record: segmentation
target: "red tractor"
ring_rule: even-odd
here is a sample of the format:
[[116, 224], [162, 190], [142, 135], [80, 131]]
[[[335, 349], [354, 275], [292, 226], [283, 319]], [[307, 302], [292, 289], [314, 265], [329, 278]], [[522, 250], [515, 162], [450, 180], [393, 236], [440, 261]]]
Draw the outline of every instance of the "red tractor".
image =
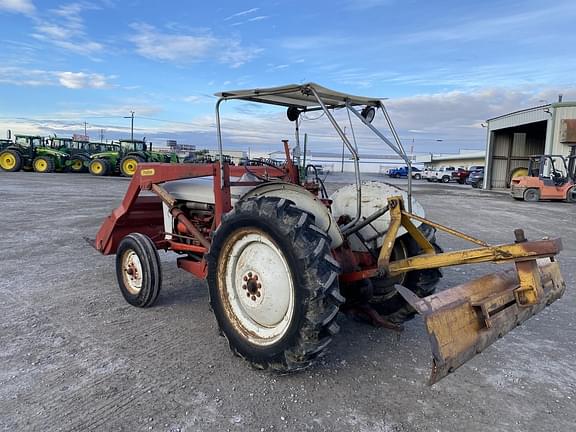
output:
[[[341, 124], [344, 118], [350, 131], [363, 126], [401, 156], [410, 168], [410, 163], [381, 99], [348, 95], [313, 84], [224, 92], [217, 95], [216, 118], [220, 160], [213, 163], [195, 164], [140, 163], [120, 206], [104, 221], [93, 244], [103, 255], [116, 254], [116, 277], [124, 298], [136, 307], [152, 307], [160, 292], [162, 277], [158, 249], [178, 253], [177, 266], [208, 282], [210, 302], [219, 326], [233, 352], [258, 367], [286, 372], [306, 367], [322, 354], [339, 329], [336, 319], [339, 310], [360, 317], [376, 325], [400, 331], [403, 323], [418, 313], [423, 314], [435, 355], [431, 383], [447, 375], [508, 331], [560, 297], [566, 289], [556, 261], [548, 260], [561, 250], [561, 240], [526, 241], [523, 232], [517, 229], [515, 243], [495, 246], [426, 219], [421, 205], [412, 196], [409, 175], [407, 192], [381, 182], [362, 182], [356, 143], [350, 141]], [[302, 114], [321, 112], [347, 147], [355, 166], [355, 184], [340, 188], [330, 195], [314, 166], [303, 167], [284, 141], [285, 163], [263, 163], [232, 166], [224, 162], [220, 115], [222, 102], [240, 100], [284, 107], [294, 125], [297, 148]], [[439, 267], [490, 261], [512, 263], [514, 267], [433, 295], [434, 288], [441, 275]], [[476, 244], [477, 248], [444, 253], [435, 242], [436, 228]], [[379, 111], [394, 140], [389, 139], [371, 123]]]

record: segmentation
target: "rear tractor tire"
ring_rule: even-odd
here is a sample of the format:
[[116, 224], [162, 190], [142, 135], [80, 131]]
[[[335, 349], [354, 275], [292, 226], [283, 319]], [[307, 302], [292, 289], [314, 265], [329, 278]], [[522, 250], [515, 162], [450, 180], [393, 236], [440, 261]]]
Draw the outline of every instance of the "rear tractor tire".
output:
[[123, 238], [118, 247], [116, 254], [116, 273], [119, 286], [122, 294], [128, 303], [134, 306], [144, 308], [152, 306], [155, 302], [160, 292], [162, 278], [160, 261], [155, 245], [149, 237], [140, 233], [132, 233]]
[[103, 159], [95, 159], [91, 161], [89, 167], [89, 171], [92, 175], [99, 176], [105, 176], [109, 175], [111, 168], [110, 164], [107, 160]]
[[315, 225], [313, 216], [295, 206], [291, 201], [270, 197], [257, 197], [238, 202], [233, 211], [224, 216], [220, 227], [216, 230], [207, 260], [210, 303], [221, 331], [228, 341], [232, 351], [258, 368], [287, 372], [304, 368], [321, 355], [339, 329], [335, 319], [344, 298], [340, 294], [338, 284], [339, 264], [332, 258], [328, 235]]
[[51, 173], [55, 171], [55, 164], [54, 160], [50, 157], [46, 156], [39, 156], [33, 159], [33, 168], [35, 172], [40, 173]]
[[17, 151], [11, 150], [5, 150], [0, 153], [0, 168], [5, 171], [10, 172], [14, 172], [19, 171], [22, 167], [22, 159], [20, 155]]
[[136, 172], [138, 164], [143, 162], [142, 158], [135, 156], [126, 156], [121, 160], [120, 165], [120, 170], [122, 175], [126, 177], [132, 177]]
[[[392, 278], [371, 278], [374, 295], [371, 301], [372, 306], [388, 321], [399, 324], [411, 319], [418, 313], [404, 299], [397, 291], [394, 285], [399, 284], [404, 286], [420, 297], [425, 297], [434, 293], [443, 273], [438, 269], [427, 269], [408, 272]], [[421, 254], [421, 249], [411, 236], [405, 234], [397, 239], [390, 259], [395, 260], [407, 258]], [[444, 252], [436, 242], [435, 229], [423, 223], [418, 229], [424, 234], [438, 253]]]

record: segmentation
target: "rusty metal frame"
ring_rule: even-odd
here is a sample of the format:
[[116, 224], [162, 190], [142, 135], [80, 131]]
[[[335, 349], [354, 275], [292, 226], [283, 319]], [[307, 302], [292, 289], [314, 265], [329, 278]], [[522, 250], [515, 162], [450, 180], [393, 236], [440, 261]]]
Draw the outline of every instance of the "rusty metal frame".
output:
[[[245, 167], [222, 165], [218, 162], [210, 164], [175, 164], [147, 163], [139, 164], [137, 171], [131, 180], [126, 193], [121, 203], [104, 222], [98, 232], [93, 246], [104, 255], [114, 254], [123, 237], [133, 232], [140, 232], [150, 237], [154, 242], [157, 248], [195, 254], [201, 256], [200, 261], [182, 257], [178, 259], [178, 266], [200, 278], [205, 278], [206, 271], [204, 256], [210, 248], [210, 242], [175, 204], [176, 200], [160, 184], [170, 181], [202, 177], [214, 177], [213, 187], [215, 202], [213, 231], [219, 226], [223, 215], [232, 209], [230, 186], [247, 185], [252, 182], [230, 182], [230, 176], [240, 176], [246, 172]], [[173, 217], [184, 225], [190, 234], [200, 245], [191, 245], [172, 240], [166, 240], [163, 223], [162, 203], [167, 205]], [[285, 169], [265, 166], [250, 167], [251, 172], [274, 178], [289, 177], [291, 182], [297, 175], [294, 165], [289, 162]], [[151, 191], [154, 195], [144, 196], [140, 195], [142, 191]]]

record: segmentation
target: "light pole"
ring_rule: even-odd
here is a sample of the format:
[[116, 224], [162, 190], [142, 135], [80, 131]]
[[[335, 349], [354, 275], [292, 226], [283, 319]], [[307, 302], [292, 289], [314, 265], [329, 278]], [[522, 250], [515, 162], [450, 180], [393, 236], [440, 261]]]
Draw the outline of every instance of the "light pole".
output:
[[131, 141], [135, 140], [134, 139], [134, 133], [133, 135], [134, 129], [134, 116], [135, 112], [133, 111], [131, 111], [131, 116], [126, 116], [123, 118], [130, 118], [131, 120]]

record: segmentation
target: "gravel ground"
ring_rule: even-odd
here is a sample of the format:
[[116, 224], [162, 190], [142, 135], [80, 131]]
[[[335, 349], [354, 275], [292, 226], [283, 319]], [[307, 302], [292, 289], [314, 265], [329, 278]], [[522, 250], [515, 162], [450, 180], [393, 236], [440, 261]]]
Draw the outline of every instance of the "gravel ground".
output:
[[[146, 311], [129, 306], [122, 298], [115, 281], [114, 258], [101, 256], [85, 243], [82, 236], [93, 237], [104, 217], [118, 204], [128, 184], [126, 179], [56, 174], [0, 173], [0, 191], [2, 236], [0, 294], [0, 427], [5, 430], [50, 430], [269, 431], [273, 430], [388, 431], [574, 431], [576, 420], [576, 304], [574, 292], [576, 277], [576, 206], [564, 203], [517, 203], [506, 195], [473, 190], [465, 186], [416, 182], [415, 195], [426, 208], [428, 217], [496, 244], [513, 241], [513, 228], [523, 227], [530, 239], [561, 236], [565, 245], [560, 260], [568, 288], [567, 295], [433, 387], [424, 384], [431, 368], [427, 337], [420, 318], [410, 321], [400, 338], [390, 331], [370, 327], [339, 316], [341, 331], [322, 360], [306, 372], [284, 376], [253, 370], [230, 352], [209, 310], [206, 284], [177, 269], [172, 255], [161, 253], [164, 276], [163, 290], [156, 306]], [[440, 290], [494, 270], [495, 264], [445, 269]], [[439, 242], [447, 251], [467, 246], [464, 242], [439, 233]], [[330, 189], [349, 179], [335, 174], [328, 178]]]

